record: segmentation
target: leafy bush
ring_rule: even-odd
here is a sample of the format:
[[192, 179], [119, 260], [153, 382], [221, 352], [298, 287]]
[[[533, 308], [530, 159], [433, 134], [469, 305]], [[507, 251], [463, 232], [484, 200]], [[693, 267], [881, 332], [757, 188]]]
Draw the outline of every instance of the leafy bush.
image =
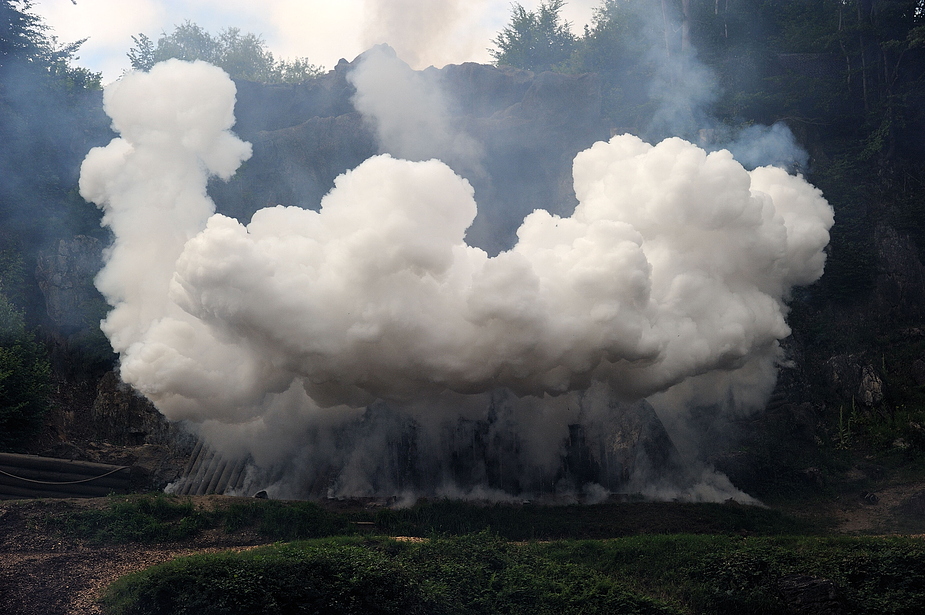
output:
[[768, 537], [746, 538], [726, 536], [681, 536], [640, 536], [611, 541], [587, 541], [538, 545], [546, 557], [560, 561], [579, 563], [610, 577], [624, 579], [637, 591], [660, 595], [692, 612], [714, 615], [763, 614], [783, 614], [792, 612], [781, 596], [781, 581], [784, 576], [796, 574], [831, 581], [845, 613], [882, 614], [917, 614], [925, 602], [925, 548], [919, 539], [878, 537], [870, 538]]
[[606, 613], [640, 615], [676, 612], [649, 599], [638, 597], [607, 577], [577, 565], [542, 558], [528, 548], [509, 545], [484, 533], [460, 538], [436, 540], [414, 545], [400, 545], [389, 541], [329, 540], [276, 546], [242, 553], [224, 553], [179, 559], [121, 579], [108, 590], [103, 602], [109, 614], [229, 614], [318, 612], [337, 614], [381, 613], [476, 614]]
[[[415, 542], [397, 542], [384, 537], [340, 537], [277, 545], [240, 553], [225, 553], [181, 559], [126, 577], [111, 587], [104, 601], [109, 614], [189, 613], [388, 613], [401, 611], [440, 614], [510, 613], [625, 613], [782, 614], [790, 612], [781, 588], [789, 575], [807, 576], [830, 584], [847, 614], [915, 614], [925, 602], [925, 545], [913, 538], [657, 534], [628, 536], [603, 540], [575, 540], [518, 544], [484, 531], [455, 537], [432, 537]], [[352, 531], [346, 517], [307, 503], [248, 502], [209, 512], [196, 509], [189, 500], [166, 496], [116, 499], [106, 512], [72, 514], [65, 530], [113, 539], [145, 540], [154, 537], [177, 539], [203, 527], [259, 527], [267, 534]], [[563, 507], [549, 513], [551, 522], [578, 509]], [[619, 516], [617, 507], [597, 509]], [[649, 516], [658, 516], [658, 507], [649, 507]]]
[[513, 545], [484, 532], [461, 537], [429, 540], [407, 550], [403, 558], [447, 608], [445, 612], [498, 614], [503, 613], [515, 614], [616, 613], [628, 615], [668, 614], [676, 611], [658, 602], [635, 594], [615, 580], [578, 563], [555, 561], [533, 547]]
[[120, 580], [110, 588], [104, 600], [108, 612], [121, 614], [222, 615], [269, 613], [321, 612], [335, 614], [432, 613], [431, 604], [421, 589], [400, 566], [381, 553], [349, 544], [328, 542], [324, 543], [285, 545], [242, 553], [225, 553], [195, 556], [172, 561]]

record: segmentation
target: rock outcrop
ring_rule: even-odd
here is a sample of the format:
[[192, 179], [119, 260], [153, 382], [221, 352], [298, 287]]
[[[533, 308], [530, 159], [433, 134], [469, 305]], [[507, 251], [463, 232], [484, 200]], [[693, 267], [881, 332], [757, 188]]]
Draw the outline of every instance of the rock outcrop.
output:
[[[529, 71], [469, 63], [422, 71], [422, 75], [443, 92], [450, 117], [444, 118], [451, 128], [476, 140], [482, 149], [477, 171], [447, 161], [474, 186], [478, 201], [492, 203], [492, 208], [483, 208], [469, 233], [470, 240], [493, 252], [509, 247], [514, 241], [513, 231], [524, 216], [537, 208], [568, 215], [576, 203], [571, 183], [571, 164], [576, 153], [611, 135], [601, 117], [601, 86], [596, 75], [535, 74]], [[368, 123], [352, 104], [355, 89], [348, 77], [362, 58], [350, 63], [342, 60], [332, 71], [303, 85], [266, 85], [238, 82], [235, 131], [253, 144], [254, 155], [229, 183], [213, 182], [209, 190], [221, 211], [246, 223], [257, 209], [278, 204], [316, 209], [336, 177], [382, 150]]]
[[909, 236], [900, 234], [894, 227], [886, 224], [879, 224], [874, 234], [877, 262], [877, 268], [874, 306], [878, 317], [887, 319], [922, 315], [922, 307], [925, 303], [925, 269], [919, 257], [918, 249]]
[[812, 615], [838, 615], [844, 612], [835, 584], [830, 580], [802, 574], [791, 574], [781, 578], [777, 584], [790, 613]]
[[101, 270], [103, 246], [98, 239], [83, 235], [78, 235], [70, 239], [59, 240], [52, 249], [39, 253], [37, 260], [36, 280], [44, 298], [48, 318], [64, 336], [93, 327], [98, 328], [99, 322], [105, 312], [105, 302], [94, 285], [94, 277]]

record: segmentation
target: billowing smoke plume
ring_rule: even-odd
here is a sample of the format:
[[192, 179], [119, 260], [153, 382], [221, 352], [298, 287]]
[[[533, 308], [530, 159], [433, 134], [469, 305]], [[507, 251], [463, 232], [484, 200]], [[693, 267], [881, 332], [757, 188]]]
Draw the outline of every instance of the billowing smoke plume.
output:
[[379, 45], [364, 53], [361, 60], [348, 78], [357, 89], [352, 104], [363, 116], [377, 137], [381, 152], [412, 161], [420, 161], [437, 158], [469, 177], [484, 174], [481, 163], [483, 152], [476, 140], [450, 122], [449, 101], [432, 73], [414, 71], [388, 45]]
[[[493, 257], [463, 240], [478, 208], [471, 185], [439, 160], [412, 161], [379, 155], [339, 177], [317, 211], [281, 206], [259, 210], [248, 225], [214, 213], [205, 188], [210, 174], [228, 179], [251, 150], [231, 133], [236, 86], [220, 70], [205, 64], [168, 61], [145, 73], [130, 74], [105, 90], [105, 107], [121, 137], [87, 155], [81, 174], [81, 195], [99, 205], [116, 238], [97, 284], [114, 308], [102, 325], [121, 358], [121, 375], [170, 419], [191, 421], [225, 453], [249, 453], [259, 468], [287, 462], [339, 494], [374, 495], [403, 488], [404, 461], [381, 444], [391, 435], [417, 432], [415, 455], [434, 458], [435, 479], [448, 494], [452, 462], [439, 456], [441, 447], [464, 450], [445, 429], [447, 416], [461, 423], [491, 414], [492, 420], [471, 432], [473, 442], [511, 442], [512, 460], [527, 478], [517, 489], [501, 479], [491, 482], [501, 493], [543, 486], [543, 471], [561, 461], [563, 437], [584, 441], [585, 435], [567, 427], [578, 422], [610, 426], [633, 401], [676, 387], [744, 395], [772, 384], [779, 340], [789, 335], [786, 301], [792, 286], [811, 283], [821, 275], [833, 212], [816, 188], [776, 167], [745, 170], [727, 150], [709, 153], [676, 137], [652, 146], [629, 134], [596, 144], [574, 158], [574, 185], [579, 204], [568, 218], [536, 210], [523, 221], [514, 247]], [[363, 446], [344, 446], [349, 431]]]

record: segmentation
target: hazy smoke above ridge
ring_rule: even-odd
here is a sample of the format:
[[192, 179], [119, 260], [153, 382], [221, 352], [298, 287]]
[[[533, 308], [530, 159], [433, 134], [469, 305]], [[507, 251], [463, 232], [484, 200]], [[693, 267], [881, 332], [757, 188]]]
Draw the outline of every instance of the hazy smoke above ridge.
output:
[[439, 2], [428, 0], [364, 0], [364, 48], [388, 42], [395, 47], [399, 55], [415, 68], [422, 69], [430, 65], [443, 66], [450, 57], [471, 57], [476, 52], [483, 52], [484, 41], [471, 35], [473, 31], [481, 32], [480, 23], [491, 10], [491, 3], [484, 0], [446, 0]]
[[[589, 403], [562, 394], [590, 388], [629, 402], [666, 390], [662, 397], [703, 395], [766, 394], [773, 383], [779, 341], [788, 335], [786, 299], [792, 286], [811, 283], [821, 275], [833, 212], [816, 188], [776, 167], [746, 171], [727, 150], [709, 153], [679, 138], [652, 145], [627, 134], [596, 144], [574, 160], [574, 185], [579, 204], [569, 218], [535, 210], [521, 224], [516, 245], [492, 258], [463, 240], [478, 208], [470, 184], [428, 153], [406, 153], [417, 162], [380, 154], [340, 177], [317, 211], [279, 206], [258, 211], [248, 225], [217, 214], [205, 191], [209, 175], [229, 178], [251, 150], [232, 134], [235, 86], [220, 69], [204, 64], [168, 61], [145, 73], [130, 74], [105, 90], [105, 107], [121, 137], [87, 155], [81, 171], [80, 194], [101, 206], [116, 238], [97, 284], [114, 308], [102, 325], [121, 358], [121, 375], [171, 419], [198, 422], [213, 444], [231, 452], [250, 453], [260, 466], [293, 456], [307, 464], [344, 454], [321, 432], [357, 417], [381, 399], [426, 423], [429, 416], [476, 416], [486, 396], [507, 388], [523, 398], [503, 400], [525, 438], [552, 444], [534, 447], [537, 456], [556, 455], [563, 431]], [[362, 481], [363, 471], [384, 461], [356, 456], [343, 460], [343, 493], [374, 493], [377, 487]], [[358, 97], [375, 92], [357, 78]], [[598, 415], [614, 410], [604, 402], [596, 404]], [[439, 141], [453, 154], [454, 138]]]

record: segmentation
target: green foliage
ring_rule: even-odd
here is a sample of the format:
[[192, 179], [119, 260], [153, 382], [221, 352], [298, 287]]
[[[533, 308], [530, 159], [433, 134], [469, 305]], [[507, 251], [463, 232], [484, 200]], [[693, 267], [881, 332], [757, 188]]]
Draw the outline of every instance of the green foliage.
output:
[[453, 539], [434, 540], [415, 545], [401, 545], [389, 542], [329, 540], [276, 546], [238, 554], [219, 554], [180, 559], [122, 579], [108, 591], [104, 601], [109, 613], [139, 614], [324, 612], [329, 613], [525, 614], [611, 613], [637, 615], [677, 612], [652, 600], [636, 596], [614, 580], [586, 568], [541, 557], [531, 549], [511, 546], [485, 533]]
[[232, 532], [244, 527], [256, 524], [262, 534], [281, 540], [294, 540], [346, 534], [351, 533], [352, 529], [349, 523], [344, 517], [328, 512], [312, 502], [297, 502], [257, 501], [234, 504], [221, 513], [223, 517], [226, 531]]
[[515, 505], [497, 504], [489, 506], [445, 500], [419, 503], [408, 509], [383, 509], [376, 514], [376, 525], [379, 530], [394, 535], [428, 536], [433, 534], [446, 535], [461, 535], [488, 529], [509, 540], [541, 540], [571, 538], [606, 538], [644, 533], [726, 533], [746, 531], [763, 534], [816, 531], [812, 526], [786, 517], [779, 512], [759, 507], [718, 504], [693, 504], [673, 502], [631, 502], [553, 507], [538, 505]]
[[434, 538], [416, 543], [397, 543], [384, 539], [330, 539], [276, 546], [240, 553], [224, 553], [179, 559], [123, 578], [109, 589], [103, 601], [108, 613], [263, 613], [308, 612], [357, 613], [421, 612], [432, 613], [620, 613], [627, 614], [690, 613], [720, 615], [792, 613], [781, 590], [789, 575], [802, 575], [831, 582], [845, 613], [916, 614], [925, 599], [925, 547], [917, 538], [855, 538], [699, 536], [639, 536], [603, 541], [568, 541], [514, 545], [485, 532], [453, 538]]
[[914, 613], [925, 596], [921, 580], [925, 567], [925, 549], [919, 540], [908, 538], [821, 538], [805, 537], [751, 538], [682, 535], [678, 536], [643, 536], [603, 542], [557, 543], [538, 547], [557, 560], [580, 563], [609, 576], [631, 580], [631, 588], [664, 595], [669, 603], [684, 605], [689, 612], [715, 615], [747, 613], [780, 614], [792, 612], [782, 599], [780, 588], [784, 576], [798, 574], [831, 581], [848, 613]]
[[646, 125], [652, 112], [648, 88], [653, 79], [657, 69], [650, 51], [651, 41], [656, 35], [651, 24], [633, 3], [617, 0], [604, 0], [594, 12], [591, 28], [585, 32], [567, 66], [570, 72], [594, 72], [601, 76], [603, 98], [602, 103], [604, 115], [623, 129]]
[[62, 527], [48, 529], [65, 531], [70, 535], [101, 543], [156, 542], [188, 538], [205, 529], [222, 529], [229, 534], [249, 529], [275, 540], [293, 540], [355, 534], [362, 528], [390, 535], [431, 536], [452, 536], [488, 531], [510, 540], [582, 538], [603, 538], [652, 533], [732, 533], [747, 532], [751, 534], [815, 533], [821, 530], [816, 525], [786, 517], [778, 511], [752, 506], [642, 502], [633, 502], [580, 506], [522, 506], [506, 505], [484, 506], [454, 501], [423, 502], [407, 509], [381, 509], [375, 513], [365, 512], [337, 513], [310, 502], [245, 499], [207, 511], [195, 507], [187, 497], [152, 495], [113, 496], [104, 509], [76, 509], [68, 513]]
[[229, 533], [255, 528], [263, 535], [278, 540], [293, 540], [350, 534], [355, 528], [346, 517], [326, 511], [313, 502], [288, 502], [257, 500], [237, 502], [229, 506], [208, 511], [195, 507], [190, 499], [162, 494], [147, 495], [113, 496], [104, 509], [78, 509], [66, 515], [62, 527], [54, 528], [75, 536], [99, 543], [160, 542], [187, 539], [206, 529], [220, 528]]
[[348, 543], [328, 541], [324, 543], [292, 544], [241, 553], [227, 553], [197, 556], [176, 560], [123, 579], [111, 588], [104, 600], [109, 613], [185, 615], [321, 612], [334, 614], [389, 613], [433, 613], [432, 605], [420, 588], [401, 567], [381, 553]]
[[45, 350], [26, 329], [22, 313], [0, 292], [0, 450], [7, 451], [22, 450], [40, 430], [51, 390], [50, 367]]
[[33, 3], [29, 0], [0, 0], [0, 64], [0, 74], [7, 73], [13, 69], [27, 67], [38, 72], [44, 72], [47, 76], [71, 89], [76, 88], [99, 89], [101, 76], [72, 64], [80, 47], [86, 39], [68, 44], [62, 44], [48, 32], [48, 28], [31, 10]]
[[[79, 231], [99, 232], [99, 215], [95, 208], [82, 202], [76, 206], [72, 195], [76, 190], [79, 161], [90, 147], [109, 137], [109, 122], [100, 108], [91, 109], [99, 94], [101, 76], [74, 65], [81, 41], [62, 45], [48, 33], [48, 28], [31, 11], [31, 1], [0, 0], [0, 144], [0, 221], [5, 233], [15, 234], [26, 245], [41, 249], [49, 241]], [[69, 224], [80, 217], [86, 224], [77, 230]]]
[[877, 452], [902, 451], [908, 456], [920, 455], [925, 453], [925, 407], [901, 405], [892, 409], [884, 414], [872, 413], [862, 417], [859, 422], [859, 428], [863, 429], [864, 442], [873, 450]]
[[561, 562], [542, 556], [540, 550], [509, 544], [485, 532], [453, 538], [432, 539], [401, 552], [399, 556], [448, 607], [444, 612], [467, 613], [604, 613], [643, 614], [670, 613], [674, 611], [652, 600], [635, 595], [613, 579], [573, 562]]
[[300, 83], [319, 75], [323, 69], [310, 63], [305, 57], [292, 60], [276, 60], [261, 37], [252, 33], [242, 34], [238, 28], [226, 28], [215, 37], [196, 24], [188, 21], [178, 26], [169, 34], [163, 33], [155, 43], [143, 33], [133, 37], [134, 45], [127, 54], [133, 69], [148, 71], [158, 62], [173, 58], [189, 61], [201, 60], [219, 66], [233, 78], [264, 83]]
[[577, 39], [570, 29], [569, 23], [563, 22], [559, 13], [565, 4], [565, 0], [543, 0], [536, 11], [527, 11], [519, 2], [513, 5], [510, 23], [501, 31], [493, 42], [498, 49], [489, 50], [497, 65], [506, 65], [540, 72], [554, 70], [568, 60], [576, 48]]

